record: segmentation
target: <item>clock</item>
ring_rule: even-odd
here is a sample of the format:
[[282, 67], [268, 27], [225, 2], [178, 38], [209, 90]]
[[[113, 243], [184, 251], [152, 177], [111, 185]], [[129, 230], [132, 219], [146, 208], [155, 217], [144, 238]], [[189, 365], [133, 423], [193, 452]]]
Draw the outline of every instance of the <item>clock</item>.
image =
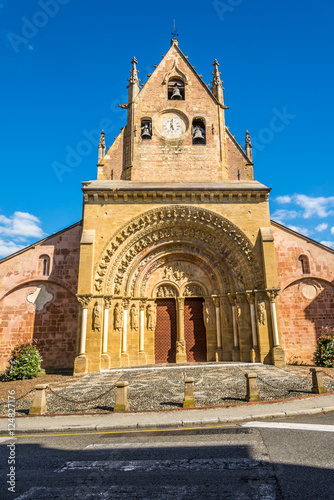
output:
[[180, 119], [178, 118], [167, 118], [163, 123], [163, 130], [165, 134], [169, 135], [173, 135], [180, 136], [182, 133], [182, 124]]
[[188, 127], [188, 120], [186, 116], [178, 110], [166, 110], [161, 113], [154, 119], [156, 130], [160, 136], [161, 136], [166, 140], [179, 140], [185, 133]]

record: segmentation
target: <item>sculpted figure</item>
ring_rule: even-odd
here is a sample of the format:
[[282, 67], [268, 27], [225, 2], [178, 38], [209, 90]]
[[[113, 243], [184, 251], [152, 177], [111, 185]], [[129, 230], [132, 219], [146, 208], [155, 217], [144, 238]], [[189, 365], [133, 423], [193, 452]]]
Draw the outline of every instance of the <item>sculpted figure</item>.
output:
[[95, 302], [92, 315], [92, 322], [93, 330], [101, 331], [101, 307], [98, 302]]
[[133, 331], [137, 331], [138, 329], [138, 312], [137, 308], [135, 304], [134, 303], [131, 307], [130, 312], [130, 322], [131, 330]]
[[154, 311], [154, 307], [150, 304], [147, 308], [147, 326], [148, 330], [153, 330], [154, 328], [154, 315], [155, 315]]
[[176, 352], [177, 354], [184, 353], [185, 353], [185, 341], [183, 340], [179, 341], [177, 341], [176, 344]]
[[122, 312], [123, 312], [122, 308], [119, 303], [117, 303], [114, 310], [114, 326], [115, 330], [120, 331], [122, 330], [123, 322]]
[[258, 308], [257, 306], [258, 318], [259, 324], [264, 325], [265, 323], [265, 314], [266, 306], [265, 308], [265, 303], [262, 298], [261, 300], [258, 301]]

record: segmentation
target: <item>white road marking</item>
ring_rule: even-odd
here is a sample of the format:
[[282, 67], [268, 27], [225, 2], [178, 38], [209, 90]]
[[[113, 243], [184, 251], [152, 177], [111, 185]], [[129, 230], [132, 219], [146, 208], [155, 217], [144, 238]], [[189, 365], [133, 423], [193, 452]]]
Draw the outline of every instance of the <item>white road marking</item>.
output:
[[4, 438], [0, 438], [0, 444], [4, 442], [9, 441], [15, 439], [15, 437], [6, 437]]
[[272, 422], [267, 422], [255, 421], [253, 422], [249, 422], [242, 424], [242, 427], [261, 428], [281, 429], [290, 430], [316, 431], [321, 432], [334, 432], [334, 425], [307, 424], [297, 423]]

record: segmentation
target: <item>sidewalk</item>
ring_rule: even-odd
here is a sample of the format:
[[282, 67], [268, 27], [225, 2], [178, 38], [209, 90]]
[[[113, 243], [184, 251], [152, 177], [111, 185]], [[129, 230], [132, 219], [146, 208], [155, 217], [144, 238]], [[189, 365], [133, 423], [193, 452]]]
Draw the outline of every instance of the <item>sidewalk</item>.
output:
[[[90, 415], [91, 414], [71, 415], [39, 416], [24, 416], [16, 418], [16, 435], [27, 433], [74, 432], [84, 431], [89, 432], [99, 431], [106, 432], [142, 429], [155, 429], [218, 425], [265, 418], [284, 417], [318, 413], [328, 411], [334, 411], [334, 393], [321, 395], [309, 396], [297, 399], [291, 399], [275, 402], [244, 403], [222, 407], [194, 409], [166, 410], [139, 412], [110, 413]], [[8, 436], [7, 426], [8, 422], [6, 418], [0, 418], [0, 435]]]

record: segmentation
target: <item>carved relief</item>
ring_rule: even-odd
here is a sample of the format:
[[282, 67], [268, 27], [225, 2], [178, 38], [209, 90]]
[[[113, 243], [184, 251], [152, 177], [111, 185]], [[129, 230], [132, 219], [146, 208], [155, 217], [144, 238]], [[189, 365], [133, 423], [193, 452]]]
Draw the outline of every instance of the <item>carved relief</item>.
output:
[[258, 321], [260, 325], [265, 325], [266, 321], [266, 308], [264, 300], [262, 295], [259, 295], [258, 297], [257, 308], [257, 313]]
[[183, 281], [191, 279], [193, 276], [193, 272], [190, 264], [183, 262], [179, 262], [165, 267], [163, 271], [163, 278], [179, 283]]
[[[100, 292], [103, 288], [106, 271], [105, 265], [119, 248], [132, 235], [141, 231], [141, 237], [136, 241], [130, 241], [127, 246], [123, 249], [121, 261], [115, 262], [109, 272], [107, 291], [111, 293], [120, 294], [124, 274], [136, 255], [146, 248], [153, 245], [157, 240], [185, 237], [190, 237], [208, 244], [211, 248], [223, 253], [224, 257], [231, 268], [235, 269], [235, 276], [240, 286], [245, 287], [245, 273], [247, 273], [248, 287], [253, 282], [255, 287], [260, 288], [262, 284], [261, 270], [253, 253], [253, 246], [246, 236], [233, 224], [225, 219], [204, 209], [199, 209], [192, 207], [176, 206], [172, 208], [168, 207], [152, 211], [134, 220], [120, 231], [108, 245], [104, 252], [96, 270], [96, 275], [94, 285], [96, 291]], [[189, 227], [194, 223], [198, 226], [193, 228]], [[182, 227], [176, 226], [182, 222]], [[172, 228], [165, 226], [173, 224]], [[152, 224], [156, 230], [152, 231]], [[241, 261], [243, 262], [242, 267], [239, 266]], [[252, 269], [246, 270], [248, 265]]]
[[114, 310], [114, 326], [115, 330], [120, 332], [122, 331], [123, 323], [123, 310], [122, 306], [118, 303], [117, 303]]
[[203, 296], [203, 290], [200, 286], [193, 284], [191, 284], [186, 286], [183, 292], [183, 295], [186, 297], [196, 296], [201, 297]]
[[155, 310], [153, 305], [151, 304], [149, 304], [146, 310], [147, 320], [147, 329], [152, 331], [155, 327]]
[[186, 350], [185, 349], [185, 341], [183, 340], [181, 340], [176, 342], [176, 354], [185, 354]]
[[214, 329], [215, 327], [215, 310], [213, 305], [211, 301], [205, 301], [203, 304], [203, 312], [205, 325], [207, 330]]
[[132, 331], [138, 331], [138, 310], [136, 305], [134, 303], [131, 307], [130, 312], [130, 326]]
[[101, 322], [102, 310], [100, 304], [96, 301], [94, 305], [94, 306], [92, 314], [92, 326], [93, 330], [100, 332], [101, 330]]
[[224, 299], [222, 299], [221, 302], [222, 318], [222, 322], [223, 326], [227, 328], [229, 327], [231, 323], [230, 314], [230, 308], [228, 304], [227, 305]]
[[156, 293], [156, 297], [161, 298], [171, 298], [176, 297], [176, 290], [171, 286], [165, 285], [163, 286], [159, 286]]
[[91, 300], [91, 295], [81, 295], [76, 297], [78, 298], [77, 299], [80, 304], [82, 307], [83, 308], [88, 308], [89, 304]]

